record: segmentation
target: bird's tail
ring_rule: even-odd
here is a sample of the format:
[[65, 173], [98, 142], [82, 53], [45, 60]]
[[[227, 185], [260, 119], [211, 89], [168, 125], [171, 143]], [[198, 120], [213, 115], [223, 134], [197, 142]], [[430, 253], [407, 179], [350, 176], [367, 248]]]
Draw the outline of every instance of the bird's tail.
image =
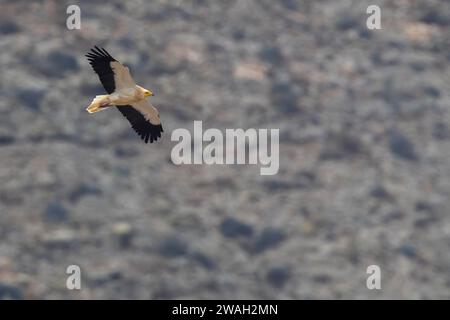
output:
[[90, 105], [88, 106], [86, 110], [90, 113], [93, 113], [101, 111], [106, 109], [111, 106], [110, 102], [109, 95], [97, 95], [92, 101]]

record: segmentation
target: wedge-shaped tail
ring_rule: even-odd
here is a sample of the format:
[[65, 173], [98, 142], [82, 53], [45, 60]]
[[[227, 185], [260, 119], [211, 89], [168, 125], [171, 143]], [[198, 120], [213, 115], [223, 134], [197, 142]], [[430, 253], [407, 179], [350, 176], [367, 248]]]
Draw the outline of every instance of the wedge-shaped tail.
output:
[[107, 95], [97, 95], [93, 100], [86, 110], [90, 113], [93, 113], [101, 111], [106, 109], [111, 106], [110, 103], [109, 96]]

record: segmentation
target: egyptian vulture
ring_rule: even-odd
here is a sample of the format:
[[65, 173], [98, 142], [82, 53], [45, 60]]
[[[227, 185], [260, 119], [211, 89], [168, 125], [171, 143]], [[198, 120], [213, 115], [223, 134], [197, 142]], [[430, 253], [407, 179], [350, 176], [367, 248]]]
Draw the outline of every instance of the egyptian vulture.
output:
[[86, 110], [90, 113], [94, 113], [115, 106], [130, 123], [132, 127], [137, 133], [146, 143], [155, 141], [160, 138], [163, 130], [157, 109], [145, 98], [149, 96], [154, 96], [152, 92], [136, 84], [131, 75], [128, 67], [123, 65], [112, 57], [104, 48], [99, 48], [96, 46], [86, 56], [90, 64], [99, 77], [100, 80], [108, 95], [97, 95]]

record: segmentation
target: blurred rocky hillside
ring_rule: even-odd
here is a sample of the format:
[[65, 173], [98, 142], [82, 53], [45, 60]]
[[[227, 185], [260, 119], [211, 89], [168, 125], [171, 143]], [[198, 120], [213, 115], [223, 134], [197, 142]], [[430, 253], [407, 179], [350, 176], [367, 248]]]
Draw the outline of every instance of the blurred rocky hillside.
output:
[[[79, 299], [243, 298], [252, 299], [389, 299], [450, 298], [450, 89], [450, 2], [435, 0], [336, 0], [122, 1], [75, 1], [81, 8], [81, 30], [66, 29], [66, 8], [73, 1], [1, 1], [0, 6], [0, 217], [0, 298]], [[257, 166], [175, 166], [170, 160], [172, 130], [192, 127], [194, 120], [202, 120], [204, 128], [280, 128], [280, 172], [274, 176], [260, 176]], [[84, 110], [95, 95], [105, 92], [83, 55], [94, 45], [102, 46], [129, 67], [138, 83], [156, 92], [152, 102], [158, 106], [165, 130], [162, 140], [147, 146], [143, 143], [116, 109], [91, 115]], [[65, 288], [67, 265], [80, 265], [82, 273], [82, 291], [70, 291]], [[366, 268], [375, 263], [382, 269], [382, 290], [366, 289]], [[382, 30], [368, 30], [366, 9], [372, 3], [382, 7]]]

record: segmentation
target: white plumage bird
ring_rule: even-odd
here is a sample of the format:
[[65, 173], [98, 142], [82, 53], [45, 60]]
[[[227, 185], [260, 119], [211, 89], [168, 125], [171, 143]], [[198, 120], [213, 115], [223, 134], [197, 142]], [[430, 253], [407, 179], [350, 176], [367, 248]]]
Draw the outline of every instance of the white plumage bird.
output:
[[90, 113], [94, 113], [115, 106], [130, 123], [132, 127], [144, 141], [145, 143], [150, 142], [151, 143], [161, 137], [163, 130], [159, 115], [157, 109], [145, 98], [154, 94], [151, 91], [137, 85], [131, 76], [129, 69], [116, 60], [104, 49], [95, 46], [86, 56], [93, 69], [97, 73], [102, 84], [108, 94], [106, 95], [97, 95], [86, 110]]

